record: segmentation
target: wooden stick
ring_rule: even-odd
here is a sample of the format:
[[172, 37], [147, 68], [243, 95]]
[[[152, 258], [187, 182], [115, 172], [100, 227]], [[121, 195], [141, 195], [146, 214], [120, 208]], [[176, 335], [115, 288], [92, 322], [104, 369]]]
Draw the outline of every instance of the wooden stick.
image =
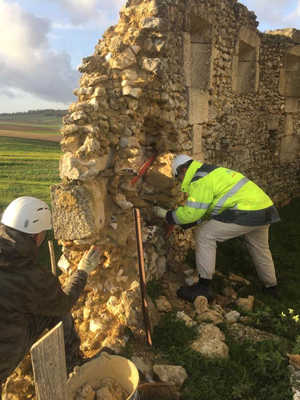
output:
[[53, 242], [52, 240], [49, 240], [48, 243], [50, 255], [51, 264], [52, 272], [55, 276], [57, 275], [56, 268], [55, 255], [54, 251]]
[[142, 239], [141, 224], [141, 220], [140, 213], [139, 209], [133, 209], [134, 213], [136, 233], [137, 247], [138, 254], [139, 270], [140, 282], [141, 292], [142, 306], [143, 316], [146, 334], [146, 341], [148, 345], [152, 346], [151, 331], [150, 319], [149, 317], [148, 306], [146, 286], [146, 282], [144, 262], [144, 256]]
[[33, 345], [30, 349], [33, 368], [37, 400], [67, 400], [67, 378], [64, 341], [63, 327], [63, 323], [61, 322], [51, 330]]

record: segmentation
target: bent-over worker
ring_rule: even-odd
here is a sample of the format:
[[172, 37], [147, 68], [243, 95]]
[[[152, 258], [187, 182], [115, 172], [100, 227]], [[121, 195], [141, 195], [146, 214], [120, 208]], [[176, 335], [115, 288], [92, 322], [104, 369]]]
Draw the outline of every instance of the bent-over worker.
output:
[[58, 278], [42, 265], [37, 264], [38, 248], [45, 239], [47, 231], [52, 228], [51, 213], [46, 203], [33, 197], [19, 197], [9, 204], [2, 216], [0, 227], [0, 399], [1, 397], [1, 386], [12, 373], [32, 346], [39, 338], [45, 329], [50, 329], [63, 320], [67, 370], [71, 371], [75, 365], [80, 365], [85, 362], [79, 349], [80, 339], [75, 329], [73, 318], [70, 311], [77, 301], [86, 284], [88, 274], [100, 264], [100, 252], [98, 248], [93, 246], [84, 254], [78, 266], [78, 270], [73, 274], [67, 286], [63, 290]]
[[199, 282], [190, 287], [180, 287], [176, 294], [181, 298], [193, 303], [197, 296], [205, 296], [209, 301], [213, 301], [214, 295], [211, 284], [215, 268], [217, 242], [222, 242], [235, 237], [242, 236], [255, 265], [260, 280], [263, 284], [263, 293], [280, 299], [277, 289], [277, 283], [274, 265], [268, 242], [269, 225], [281, 220], [272, 200], [253, 182], [238, 172], [225, 168], [199, 162], [186, 155], [178, 155], [172, 161], [172, 175], [181, 182], [181, 190], [189, 195], [185, 206], [181, 206], [174, 210], [166, 210], [160, 207], [154, 207], [153, 212], [158, 216], [163, 218], [170, 224], [180, 225], [185, 229], [197, 225], [195, 235], [195, 250], [197, 270], [199, 274]]

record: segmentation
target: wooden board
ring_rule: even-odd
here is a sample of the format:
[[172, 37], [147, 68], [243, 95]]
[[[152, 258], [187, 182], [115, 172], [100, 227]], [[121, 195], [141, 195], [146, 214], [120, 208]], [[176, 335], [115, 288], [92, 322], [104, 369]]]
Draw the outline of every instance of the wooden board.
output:
[[31, 356], [33, 368], [37, 400], [66, 400], [67, 396], [67, 379], [64, 340], [62, 321], [60, 323], [34, 344], [31, 348]]

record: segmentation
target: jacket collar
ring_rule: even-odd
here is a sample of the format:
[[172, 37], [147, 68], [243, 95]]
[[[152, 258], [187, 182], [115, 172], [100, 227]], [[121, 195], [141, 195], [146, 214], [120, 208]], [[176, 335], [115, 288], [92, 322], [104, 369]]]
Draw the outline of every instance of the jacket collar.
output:
[[193, 177], [196, 172], [203, 164], [198, 161], [193, 161], [190, 166], [186, 172], [186, 173], [181, 186], [181, 191], [186, 192], [188, 191], [188, 187]]
[[19, 268], [29, 263], [35, 263], [37, 259], [38, 255], [38, 249], [31, 237], [27, 234], [6, 226], [0, 223], [0, 268], [5, 267], [10, 267]]

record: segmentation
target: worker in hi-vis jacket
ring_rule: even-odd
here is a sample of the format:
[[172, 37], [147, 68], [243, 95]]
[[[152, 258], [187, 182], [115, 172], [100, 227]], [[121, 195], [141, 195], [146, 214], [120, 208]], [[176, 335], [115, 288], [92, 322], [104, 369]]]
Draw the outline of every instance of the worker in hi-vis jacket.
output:
[[216, 252], [217, 242], [221, 242], [235, 237], [242, 236], [255, 265], [259, 278], [263, 285], [263, 293], [275, 298], [280, 299], [277, 289], [277, 283], [274, 265], [268, 242], [270, 224], [281, 220], [272, 200], [253, 182], [238, 172], [225, 168], [199, 162], [186, 155], [178, 155], [172, 160], [172, 175], [181, 182], [181, 190], [189, 195], [186, 204], [174, 210], [168, 210], [155, 206], [153, 210], [154, 214], [166, 220], [169, 224], [181, 226], [185, 229], [196, 225], [195, 240], [195, 247], [196, 263], [199, 276], [199, 282], [190, 287], [180, 287], [177, 292], [178, 297], [193, 303], [197, 296], [205, 296], [209, 302], [214, 301], [214, 295], [211, 285], [212, 278], [215, 270]]

